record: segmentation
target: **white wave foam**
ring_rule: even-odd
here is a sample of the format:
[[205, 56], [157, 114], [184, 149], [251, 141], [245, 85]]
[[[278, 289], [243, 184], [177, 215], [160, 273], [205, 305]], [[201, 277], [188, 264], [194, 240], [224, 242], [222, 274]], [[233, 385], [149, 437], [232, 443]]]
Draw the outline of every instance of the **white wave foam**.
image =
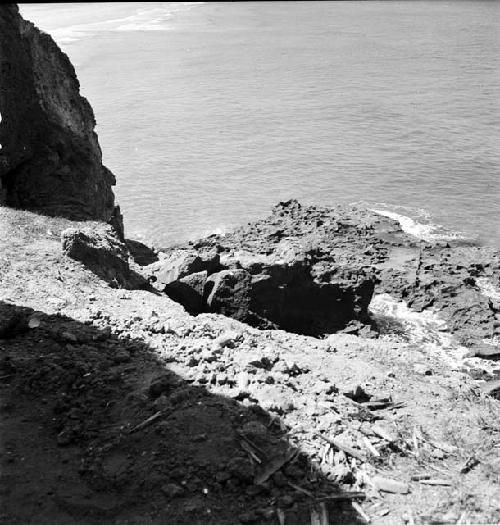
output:
[[[482, 294], [490, 299], [496, 303], [500, 304], [500, 287], [496, 286], [491, 280], [485, 277], [481, 277], [476, 279], [476, 284]], [[494, 336], [488, 339], [483, 339], [483, 343], [497, 347], [500, 347], [500, 337]]]
[[371, 211], [390, 218], [400, 223], [402, 229], [407, 233], [419, 238], [426, 240], [430, 237], [435, 227], [431, 224], [425, 224], [419, 223], [409, 217], [393, 212], [383, 210], [373, 209]]
[[380, 294], [373, 297], [369, 307], [370, 311], [376, 315], [381, 315], [396, 319], [404, 325], [407, 334], [410, 338], [412, 342], [420, 342], [435, 343], [445, 346], [450, 346], [450, 341], [449, 334], [446, 333], [447, 327], [446, 322], [439, 317], [438, 314], [431, 309], [421, 312], [417, 312], [413, 310], [403, 301], [398, 301], [388, 294]]
[[[458, 344], [450, 332], [448, 332], [446, 323], [435, 310], [431, 309], [421, 312], [414, 311], [403, 301], [398, 301], [388, 294], [380, 294], [373, 297], [369, 307], [370, 312], [376, 316], [385, 316], [397, 320], [402, 324], [411, 343], [416, 343], [423, 352], [438, 358], [452, 368], [465, 367], [479, 368], [489, 373], [496, 367], [495, 362], [490, 362], [481, 358], [471, 357], [469, 349]], [[499, 342], [495, 339], [482, 341], [487, 344], [498, 346]]]
[[450, 240], [455, 239], [466, 238], [461, 232], [449, 232], [441, 225], [430, 223], [425, 224], [417, 221], [408, 216], [391, 211], [371, 208], [370, 210], [380, 215], [388, 217], [399, 222], [403, 231], [417, 238], [427, 241]]
[[210, 235], [219, 235], [223, 236], [227, 233], [228, 229], [226, 226], [222, 225], [215, 227], [205, 231], [201, 236], [202, 238], [206, 237]]
[[158, 4], [151, 7], [139, 9], [133, 14], [129, 16], [101, 21], [82, 24], [77, 24], [59, 28], [50, 29], [49, 32], [56, 42], [60, 44], [67, 44], [73, 42], [100, 32], [151, 31], [164, 31], [172, 29], [171, 19], [174, 14], [181, 11], [186, 11], [192, 8], [193, 6], [203, 4], [194, 2], [185, 2], [181, 3], [167, 3], [163, 5]]

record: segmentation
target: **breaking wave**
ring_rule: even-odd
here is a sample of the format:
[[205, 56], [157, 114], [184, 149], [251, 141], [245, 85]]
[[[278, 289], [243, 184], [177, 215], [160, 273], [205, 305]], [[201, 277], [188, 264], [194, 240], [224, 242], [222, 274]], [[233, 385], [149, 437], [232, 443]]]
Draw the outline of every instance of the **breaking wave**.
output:
[[[454, 368], [471, 366], [475, 368], [479, 368], [491, 373], [495, 366], [495, 362], [490, 362], [481, 358], [471, 357], [469, 349], [459, 344], [448, 330], [446, 322], [440, 318], [439, 313], [432, 309], [421, 312], [414, 311], [403, 301], [398, 301], [390, 295], [385, 293], [374, 296], [369, 307], [370, 312], [377, 320], [381, 318], [390, 319], [396, 321], [402, 326], [405, 338], [411, 343], [417, 344], [420, 351], [428, 355], [436, 358]], [[483, 343], [496, 346], [500, 344], [497, 339], [484, 339]], [[384, 338], [393, 339], [395, 335], [385, 335]]]
[[[464, 239], [467, 237], [462, 233], [449, 231], [441, 225], [430, 222], [425, 223], [420, 222], [408, 216], [391, 211], [371, 208], [371, 211], [395, 220], [399, 222], [403, 231], [413, 236], [426, 241], [453, 240], [460, 239]], [[429, 220], [428, 215], [426, 220]]]
[[437, 313], [430, 309], [422, 312], [417, 312], [413, 310], [403, 301], [398, 301], [388, 294], [384, 294], [374, 295], [369, 307], [370, 312], [376, 316], [382, 316], [398, 320], [403, 326], [405, 330], [405, 335], [409, 338], [411, 342], [440, 344], [442, 346], [451, 346], [450, 335], [446, 333], [447, 327], [445, 321], [440, 318]]
[[129, 16], [101, 21], [82, 24], [78, 24], [65, 27], [50, 29], [51, 36], [60, 44], [67, 44], [89, 36], [99, 32], [128, 31], [164, 31], [172, 29], [171, 19], [176, 12], [189, 10], [194, 6], [204, 3], [188, 2], [181, 3], [168, 3], [165, 5], [155, 4], [151, 7], [137, 9], [136, 13]]

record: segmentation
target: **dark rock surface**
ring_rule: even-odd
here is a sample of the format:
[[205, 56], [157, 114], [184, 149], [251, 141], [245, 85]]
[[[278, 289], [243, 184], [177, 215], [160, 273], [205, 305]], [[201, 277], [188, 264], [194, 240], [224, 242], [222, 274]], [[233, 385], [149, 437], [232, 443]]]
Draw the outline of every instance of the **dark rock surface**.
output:
[[[500, 289], [500, 256], [493, 250], [462, 241], [430, 243], [406, 234], [397, 221], [368, 210], [344, 206], [325, 208], [314, 206], [305, 207], [293, 200], [276, 205], [269, 217], [249, 224], [223, 236], [213, 235], [172, 251], [182, 253], [191, 261], [216, 253], [220, 256], [220, 269], [204, 267], [208, 274], [203, 296], [203, 306], [199, 301], [195, 311], [215, 311], [264, 328], [278, 327], [292, 332], [316, 335], [341, 331], [369, 335], [375, 320], [370, 318], [368, 308], [374, 294], [388, 294], [419, 312], [433, 307], [462, 344], [478, 348], [483, 345], [482, 340], [500, 336], [500, 300], [485, 293], [484, 285]], [[169, 274], [169, 286], [202, 268], [184, 262], [181, 270], [172, 271], [172, 255], [146, 268], [146, 273]], [[181, 296], [172, 296], [190, 309]], [[199, 297], [200, 283], [197, 279]]]
[[[280, 327], [292, 332], [316, 335], [343, 330], [353, 321], [369, 323], [368, 308], [375, 286], [375, 275], [370, 265], [360, 266], [359, 257], [349, 258], [338, 245], [338, 257], [331, 258], [332, 240], [338, 231], [347, 226], [332, 219], [320, 224], [323, 212], [303, 209], [295, 200], [277, 206], [269, 218], [240, 229], [226, 236], [212, 236], [186, 247], [183, 252], [195, 261], [195, 254], [218, 253], [221, 271], [217, 271], [215, 261], [211, 268], [205, 267], [209, 274], [204, 291], [205, 311], [219, 312], [262, 328]], [[187, 263], [175, 271], [171, 256], [147, 268], [147, 272], [159, 276], [162, 284], [168, 274], [171, 283], [177, 279], [176, 274], [184, 276], [189, 270]], [[366, 226], [352, 223], [353, 235], [358, 238], [357, 228]], [[347, 244], [349, 239], [344, 235], [343, 239]]]
[[163, 254], [163, 258], [155, 262], [148, 266], [147, 271], [155, 288], [160, 291], [165, 291], [166, 287], [172, 283], [194, 273], [206, 271], [209, 275], [220, 269], [220, 258], [215, 250], [199, 251], [189, 248], [171, 249], [168, 254]]
[[[7, 205], [77, 220], [93, 219], [107, 221], [112, 218], [114, 210], [114, 196], [111, 188], [116, 183], [113, 174], [103, 166], [101, 152], [94, 129], [95, 123], [93, 111], [87, 100], [81, 96], [75, 71], [68, 58], [51, 38], [20, 16], [17, 6], [11, 4], [0, 7], [0, 187], [0, 202]], [[115, 222], [120, 220], [119, 212]]]

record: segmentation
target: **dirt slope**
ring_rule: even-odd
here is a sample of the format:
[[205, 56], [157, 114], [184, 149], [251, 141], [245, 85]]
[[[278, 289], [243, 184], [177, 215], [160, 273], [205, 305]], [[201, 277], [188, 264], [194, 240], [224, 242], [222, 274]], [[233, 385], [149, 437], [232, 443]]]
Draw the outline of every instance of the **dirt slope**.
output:
[[[78, 263], [62, 255], [60, 232], [76, 223], [0, 208], [1, 400], [1, 522], [7, 524], [84, 524], [88, 523], [133, 524], [365, 523], [367, 515], [373, 524], [412, 523], [500, 523], [500, 452], [498, 400], [480, 394], [480, 384], [458, 363], [453, 367], [427, 344], [401, 341], [395, 336], [375, 341], [341, 334], [320, 339], [277, 331], [261, 331], [217, 314], [188, 315], [181, 306], [166, 297], [145, 291], [114, 289]], [[345, 395], [360, 386], [353, 400]], [[372, 402], [378, 398], [394, 402]]]

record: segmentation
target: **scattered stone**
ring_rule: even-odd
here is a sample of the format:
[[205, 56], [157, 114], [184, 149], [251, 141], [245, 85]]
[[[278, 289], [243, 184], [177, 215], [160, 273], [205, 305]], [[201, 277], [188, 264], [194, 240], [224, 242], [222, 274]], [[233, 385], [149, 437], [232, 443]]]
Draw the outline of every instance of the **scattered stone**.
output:
[[433, 374], [433, 372], [427, 365], [423, 364], [415, 364], [414, 367], [415, 372], [419, 374], [429, 376]]
[[367, 393], [366, 392], [362, 387], [358, 385], [354, 390], [346, 392], [343, 394], [347, 397], [358, 403], [362, 403], [370, 401], [373, 396]]
[[40, 327], [41, 323], [41, 321], [40, 317], [35, 314], [30, 317], [28, 322], [28, 326], [30, 329], [34, 329]]
[[231, 332], [226, 332], [218, 337], [213, 341], [213, 348], [216, 350], [222, 349], [228, 347], [234, 347], [235, 342], [242, 336], [238, 332], [230, 331]]
[[474, 348], [473, 353], [474, 357], [489, 358], [494, 358], [500, 356], [500, 345], [488, 344], [484, 344]]

